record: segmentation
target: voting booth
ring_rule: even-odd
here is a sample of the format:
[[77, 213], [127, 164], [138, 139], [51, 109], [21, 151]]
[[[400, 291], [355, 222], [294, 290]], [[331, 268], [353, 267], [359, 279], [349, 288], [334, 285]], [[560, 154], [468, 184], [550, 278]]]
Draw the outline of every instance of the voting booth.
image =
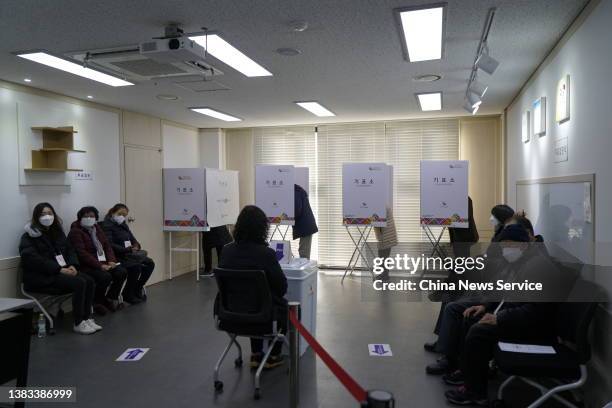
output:
[[[173, 252], [187, 252], [196, 253], [196, 276], [199, 281], [200, 257], [200, 232], [207, 231], [212, 227], [235, 223], [239, 211], [238, 194], [238, 172], [214, 169], [196, 168], [164, 168], [163, 175], [164, 211], [163, 230], [169, 233], [169, 278], [173, 279]], [[179, 247], [173, 247], [173, 232], [191, 232], [196, 234], [196, 246], [191, 248]]]
[[[420, 223], [428, 238], [433, 246], [433, 253], [437, 252], [441, 256], [446, 256], [440, 245], [440, 241], [446, 228], [450, 227], [457, 228], [468, 228], [468, 172], [469, 162], [465, 160], [422, 160], [420, 164]], [[442, 227], [438, 235], [433, 232], [431, 227]]]
[[[280, 240], [285, 240], [290, 226], [295, 224], [294, 186], [296, 183], [296, 168], [292, 165], [257, 165], [255, 169], [255, 205], [261, 209], [266, 215], [269, 222], [273, 227], [270, 239], [274, 239], [275, 234], [278, 232], [280, 236]], [[299, 174], [303, 177], [303, 171]]]
[[[316, 336], [317, 293], [317, 277], [318, 269], [316, 261], [299, 258], [295, 258], [289, 264], [281, 264], [281, 267], [287, 279], [288, 287], [285, 297], [288, 301], [292, 301], [299, 302], [301, 307], [301, 322], [306, 329], [314, 336]], [[300, 338], [300, 357], [304, 354], [308, 348], [308, 344], [304, 338]], [[289, 353], [285, 345], [285, 354]]]
[[343, 279], [348, 273], [352, 273], [360, 258], [367, 268], [371, 269], [365, 253], [372, 250], [366, 245], [367, 240], [371, 233], [373, 227], [385, 227], [387, 223], [387, 208], [393, 207], [393, 171], [392, 166], [382, 163], [344, 163], [342, 169], [343, 224], [355, 246], [354, 250], [344, 274]]

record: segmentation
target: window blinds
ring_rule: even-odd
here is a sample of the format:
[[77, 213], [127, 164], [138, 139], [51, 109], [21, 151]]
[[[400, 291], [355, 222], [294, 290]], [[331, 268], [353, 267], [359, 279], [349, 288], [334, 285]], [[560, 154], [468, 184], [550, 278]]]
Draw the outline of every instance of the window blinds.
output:
[[[427, 240], [419, 226], [420, 160], [450, 160], [458, 158], [458, 121], [454, 119], [433, 119], [384, 122], [373, 122], [321, 125], [316, 133], [313, 126], [259, 128], [254, 130], [256, 164], [291, 164], [310, 167], [310, 200], [320, 229], [313, 242], [312, 258], [317, 259], [320, 265], [331, 267], [344, 267], [348, 262], [353, 250], [353, 245], [342, 223], [342, 162], [384, 162], [393, 166], [394, 176], [394, 218], [400, 242], [421, 242]], [[372, 232], [370, 240], [375, 240]]]

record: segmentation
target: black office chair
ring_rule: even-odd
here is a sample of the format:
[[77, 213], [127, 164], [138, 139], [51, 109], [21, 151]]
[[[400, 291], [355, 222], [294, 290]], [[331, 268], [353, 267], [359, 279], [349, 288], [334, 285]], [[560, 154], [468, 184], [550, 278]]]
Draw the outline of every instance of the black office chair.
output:
[[[589, 327], [599, 303], [593, 302], [568, 302], [560, 303], [556, 319], [557, 335], [562, 342], [550, 345], [554, 347], [556, 354], [527, 354], [503, 351], [497, 347], [494, 359], [501, 372], [511, 375], [500, 385], [494, 406], [503, 407], [503, 392], [507, 385], [515, 379], [519, 379], [541, 391], [541, 396], [529, 405], [528, 408], [538, 407], [551, 397], [570, 408], [577, 408], [575, 404], [562, 397], [559, 393], [580, 388], [585, 384], [587, 377], [587, 369], [586, 365], [590, 359], [591, 353], [588, 337]], [[595, 294], [601, 290], [593, 283], [582, 280], [576, 280], [574, 288], [584, 294], [591, 292], [596, 300]], [[535, 378], [546, 378], [554, 380], [558, 385], [550, 389], [533, 380]]]
[[219, 369], [231, 347], [235, 345], [238, 350], [238, 356], [235, 361], [235, 367], [240, 368], [243, 364], [241, 347], [236, 340], [237, 337], [244, 337], [262, 339], [271, 341], [265, 355], [256, 371], [254, 397], [257, 401], [261, 396], [260, 387], [260, 378], [262, 370], [268, 359], [275, 344], [279, 341], [286, 342], [285, 335], [277, 330], [277, 321], [274, 311], [272, 296], [264, 271], [258, 270], [239, 270], [216, 268], [213, 272], [219, 290], [215, 303], [214, 315], [217, 329], [225, 332], [229, 335], [230, 340], [214, 368], [214, 387], [216, 392], [223, 392], [223, 382], [219, 380]]

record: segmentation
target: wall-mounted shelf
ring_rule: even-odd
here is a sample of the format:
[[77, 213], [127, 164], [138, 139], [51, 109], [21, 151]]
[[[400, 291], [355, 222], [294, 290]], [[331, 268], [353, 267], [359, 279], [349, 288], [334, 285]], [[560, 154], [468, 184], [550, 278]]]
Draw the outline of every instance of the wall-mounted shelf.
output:
[[78, 133], [72, 126], [62, 127], [53, 127], [41, 126], [30, 128], [34, 131], [41, 132], [42, 136], [43, 148], [31, 151], [32, 157], [32, 167], [24, 171], [51, 172], [83, 171], [80, 169], [72, 169], [68, 168], [68, 153], [85, 153], [85, 151], [74, 149], [74, 134]]

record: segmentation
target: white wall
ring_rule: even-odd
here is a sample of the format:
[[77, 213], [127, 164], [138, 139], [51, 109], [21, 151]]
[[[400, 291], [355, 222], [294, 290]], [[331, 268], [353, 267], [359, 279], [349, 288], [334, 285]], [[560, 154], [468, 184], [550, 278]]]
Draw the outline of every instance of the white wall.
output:
[[[612, 197], [612, 84], [609, 77], [612, 72], [612, 58], [610, 43], [612, 36], [612, 1], [603, 1], [595, 3], [589, 15], [544, 63], [542, 69], [535, 75], [519, 97], [507, 110], [507, 201], [511, 206], [516, 204], [516, 180], [533, 179], [595, 173], [595, 234], [596, 246], [595, 261], [601, 265], [612, 265], [612, 219], [610, 212]], [[598, 312], [594, 326], [594, 353], [587, 395], [590, 406], [602, 406], [604, 401], [612, 399], [612, 379], [609, 375], [609, 368], [612, 363], [612, 330], [611, 315], [602, 308]], [[531, 108], [531, 103], [540, 96], [547, 96], [547, 133], [544, 137], [533, 136], [531, 141], [525, 144], [521, 140], [521, 116], [523, 111]], [[570, 74], [570, 121], [560, 124], [555, 123], [555, 100], [557, 82], [565, 74]], [[568, 162], [553, 163], [553, 142], [560, 137], [568, 137]], [[609, 272], [595, 277], [597, 281], [607, 287], [612, 297], [612, 277]]]
[[200, 167], [200, 144], [197, 129], [173, 124], [166, 122], [162, 122], [163, 168], [179, 168]]
[[203, 167], [225, 169], [225, 130], [218, 128], [213, 128], [209, 129], [199, 129], [200, 155], [200, 162]]
[[[119, 111], [111, 111], [37, 95], [6, 88], [0, 87], [0, 202], [2, 202], [2, 230], [0, 236], [0, 259], [18, 256], [18, 244], [24, 225], [31, 216], [32, 209], [38, 202], [47, 201], [51, 203], [64, 221], [64, 228], [68, 230], [72, 221], [76, 219], [76, 210], [85, 205], [93, 205], [104, 212], [120, 199], [120, 161], [119, 157], [120, 119]], [[42, 123], [57, 117], [69, 122], [62, 125], [75, 125], [79, 133], [75, 135], [76, 146], [84, 149], [88, 152], [71, 159], [72, 164], [93, 171], [93, 181], [75, 181], [71, 172], [65, 177], [69, 185], [57, 186], [20, 185], [20, 179], [18, 135], [20, 131], [29, 131], [29, 126], [38, 121], [38, 125], [49, 125], [56, 126], [60, 123]], [[4, 279], [0, 285], [0, 296], [13, 296], [15, 286], [11, 280]], [[18, 118], [18, 111], [21, 116], [28, 115], [27, 129], [19, 129], [19, 124], [24, 127], [24, 117]]]

